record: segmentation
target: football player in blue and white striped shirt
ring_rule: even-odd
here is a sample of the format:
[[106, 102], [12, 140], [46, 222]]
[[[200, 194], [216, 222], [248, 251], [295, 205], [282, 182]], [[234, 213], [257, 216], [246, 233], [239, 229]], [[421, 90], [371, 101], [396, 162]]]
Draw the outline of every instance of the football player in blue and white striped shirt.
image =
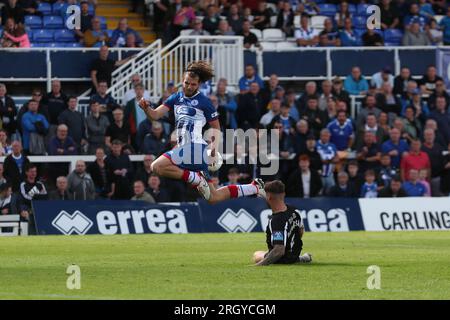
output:
[[140, 106], [151, 120], [158, 120], [170, 110], [174, 110], [177, 141], [177, 146], [162, 155], [152, 163], [152, 171], [159, 175], [164, 177], [182, 180], [195, 187], [208, 202], [214, 203], [232, 198], [255, 195], [265, 197], [264, 182], [260, 179], [255, 179], [252, 183], [243, 185], [230, 185], [216, 189], [209, 179], [208, 166], [207, 144], [203, 137], [202, 129], [208, 123], [213, 130], [211, 148], [211, 161], [217, 161], [216, 152], [221, 136], [218, 113], [208, 97], [199, 91], [201, 84], [210, 80], [214, 74], [211, 65], [205, 61], [197, 61], [189, 64], [183, 78], [183, 91], [172, 94], [163, 104], [153, 110], [147, 101], [141, 99]]

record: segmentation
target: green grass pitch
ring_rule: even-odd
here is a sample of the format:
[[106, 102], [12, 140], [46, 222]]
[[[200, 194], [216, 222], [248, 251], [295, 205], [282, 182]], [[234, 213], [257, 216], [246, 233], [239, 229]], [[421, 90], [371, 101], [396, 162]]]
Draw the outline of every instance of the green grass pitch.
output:
[[[304, 251], [313, 254], [314, 263], [301, 265], [258, 267], [251, 266], [250, 259], [253, 251], [265, 249], [265, 237], [264, 233], [238, 234], [134, 235], [126, 236], [58, 236], [0, 238], [0, 299], [450, 299], [450, 232], [423, 232], [384, 232], [306, 233], [304, 237]], [[66, 270], [70, 264], [78, 264], [81, 270], [81, 290], [70, 290], [66, 288], [67, 275]], [[366, 270], [372, 264], [381, 268], [381, 290], [369, 290], [366, 285], [369, 275]]]

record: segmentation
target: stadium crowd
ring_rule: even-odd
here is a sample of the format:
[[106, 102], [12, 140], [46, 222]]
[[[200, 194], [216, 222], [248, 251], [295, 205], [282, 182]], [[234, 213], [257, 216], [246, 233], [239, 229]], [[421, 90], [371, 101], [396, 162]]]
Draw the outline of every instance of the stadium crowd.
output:
[[[445, 0], [421, 0], [417, 1], [395, 0], [376, 0], [372, 1], [360, 0], [343, 1], [331, 0], [270, 0], [266, 1], [252, 0], [204, 0], [200, 1], [172, 0], [156, 0], [152, 1], [135, 0], [128, 1], [135, 11], [137, 7], [144, 7], [144, 20], [151, 25], [157, 36], [164, 39], [166, 43], [176, 38], [181, 33], [193, 35], [242, 35], [247, 48], [254, 46], [260, 47], [260, 42], [266, 40], [262, 30], [281, 30], [283, 33], [267, 33], [268, 37], [277, 37], [277, 41], [290, 40], [302, 47], [327, 46], [385, 46], [399, 45], [418, 46], [450, 44], [450, 14]], [[1, 23], [4, 29], [1, 38], [2, 47], [30, 47], [33, 43], [37, 46], [75, 46], [98, 47], [105, 44], [114, 47], [143, 47], [143, 40], [139, 33], [129, 27], [125, 17], [119, 21], [116, 29], [108, 31], [105, 17], [95, 15], [96, 0], [0, 0], [1, 12]], [[68, 16], [66, 10], [69, 5], [79, 5], [81, 9], [81, 28], [72, 35], [64, 27]], [[367, 22], [369, 14], [366, 10], [371, 3], [380, 7], [380, 28], [376, 30], [367, 30]], [[63, 32], [45, 33], [46, 28], [50, 31], [63, 28]], [[32, 39], [36, 30], [38, 36]]]

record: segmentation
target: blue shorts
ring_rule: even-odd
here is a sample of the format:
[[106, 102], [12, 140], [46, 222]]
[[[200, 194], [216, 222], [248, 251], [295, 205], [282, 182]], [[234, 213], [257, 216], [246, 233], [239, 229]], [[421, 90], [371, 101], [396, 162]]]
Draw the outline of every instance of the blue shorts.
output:
[[180, 146], [176, 147], [164, 153], [163, 155], [170, 160], [173, 164], [182, 169], [197, 172], [203, 172], [207, 179], [209, 180], [209, 176], [207, 160], [208, 159], [206, 151], [207, 151], [207, 144], [195, 143], [190, 143]]

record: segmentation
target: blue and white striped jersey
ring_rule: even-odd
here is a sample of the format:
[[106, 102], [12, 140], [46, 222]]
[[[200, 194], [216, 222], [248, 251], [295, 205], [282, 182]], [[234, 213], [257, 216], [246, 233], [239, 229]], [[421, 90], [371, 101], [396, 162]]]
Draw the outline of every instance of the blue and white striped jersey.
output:
[[191, 97], [186, 97], [183, 92], [178, 92], [171, 95], [163, 104], [174, 111], [177, 140], [179, 146], [189, 143], [197, 143], [206, 144], [202, 135], [202, 130], [206, 122], [210, 122], [218, 118], [218, 112], [212, 104], [209, 98], [200, 92], [198, 92]]
[[[331, 160], [335, 157], [337, 153], [337, 149], [335, 145], [334, 144], [329, 142], [329, 143], [324, 144], [319, 140], [318, 140], [316, 145], [316, 149], [319, 154], [321, 158], [321, 160]], [[327, 163], [322, 165], [322, 176], [324, 177], [328, 177], [332, 175], [334, 170], [334, 164], [330, 163]]]

